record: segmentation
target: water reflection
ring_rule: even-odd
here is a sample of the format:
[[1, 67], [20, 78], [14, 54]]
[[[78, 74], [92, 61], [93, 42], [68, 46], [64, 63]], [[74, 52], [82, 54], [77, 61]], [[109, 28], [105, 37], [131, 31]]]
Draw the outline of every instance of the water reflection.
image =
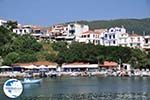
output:
[[[58, 100], [83, 99], [88, 99], [93, 100], [98, 99], [102, 99], [106, 100], [115, 99], [122, 100], [120, 99], [126, 100], [130, 100], [134, 99], [138, 100], [145, 99], [150, 99], [150, 85], [149, 87], [150, 82], [150, 78], [132, 77], [70, 77], [68, 78], [62, 77], [58, 78], [45, 78], [41, 84], [25, 84], [23, 94], [17, 99], [26, 100], [35, 100], [37, 99], [42, 100], [46, 100], [53, 99]], [[6, 98], [3, 93], [1, 94], [0, 95], [0, 100], [6, 100]], [[1, 89], [3, 88], [1, 87], [0, 87]]]
[[40, 84], [24, 84], [23, 86], [25, 91], [26, 90], [29, 89], [27, 90], [31, 89], [38, 88], [42, 85]]

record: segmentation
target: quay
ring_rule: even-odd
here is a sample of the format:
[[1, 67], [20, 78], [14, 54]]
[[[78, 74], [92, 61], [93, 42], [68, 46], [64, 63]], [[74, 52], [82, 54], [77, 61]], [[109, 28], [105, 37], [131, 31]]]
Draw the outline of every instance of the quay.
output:
[[42, 62], [37, 62], [25, 64], [15, 64], [12, 66], [1, 66], [0, 69], [0, 78], [9, 77], [60, 77], [67, 76], [72, 77], [76, 77], [80, 76], [83, 77], [100, 76], [105, 77], [109, 76], [122, 77], [134, 77], [132, 76], [139, 77], [150, 77], [150, 70], [148, 69], [133, 69], [127, 64], [123, 64], [126, 65], [121, 67], [115, 62], [110, 61], [106, 61], [102, 64], [98, 64], [80, 63], [82, 62], [78, 63], [64, 64], [63, 63], [61, 67], [57, 66], [57, 64], [55, 63], [44, 61]]

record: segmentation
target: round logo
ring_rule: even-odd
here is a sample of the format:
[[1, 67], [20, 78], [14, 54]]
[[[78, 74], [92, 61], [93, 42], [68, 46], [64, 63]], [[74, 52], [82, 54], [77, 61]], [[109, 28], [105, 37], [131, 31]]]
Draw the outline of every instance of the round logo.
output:
[[4, 83], [3, 90], [6, 96], [8, 96], [10, 98], [16, 98], [21, 95], [22, 91], [23, 93], [23, 88], [22, 84], [19, 80], [15, 79], [10, 79], [8, 80]]

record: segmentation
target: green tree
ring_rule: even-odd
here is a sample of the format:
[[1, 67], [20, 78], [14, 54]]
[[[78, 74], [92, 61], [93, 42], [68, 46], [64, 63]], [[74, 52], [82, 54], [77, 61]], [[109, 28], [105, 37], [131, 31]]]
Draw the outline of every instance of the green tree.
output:
[[1, 26], [0, 27], [0, 47], [11, 41], [11, 35], [10, 31]]
[[6, 28], [12, 31], [15, 27], [16, 29], [18, 24], [17, 21], [12, 21], [11, 20], [7, 21], [7, 23], [5, 25]]
[[23, 54], [19, 56], [18, 62], [22, 63], [33, 62], [37, 61], [37, 59], [35, 55], [33, 54]]
[[4, 58], [3, 65], [10, 65], [17, 62], [19, 58], [19, 54], [15, 52], [12, 52], [10, 53]]

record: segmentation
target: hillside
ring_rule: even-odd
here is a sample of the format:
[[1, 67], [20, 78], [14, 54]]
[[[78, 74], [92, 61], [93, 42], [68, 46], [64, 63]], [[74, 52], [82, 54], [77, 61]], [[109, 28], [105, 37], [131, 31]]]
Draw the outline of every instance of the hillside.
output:
[[128, 33], [132, 33], [132, 31], [133, 31], [138, 34], [144, 34], [142, 33], [149, 34], [150, 36], [150, 18], [145, 18], [143, 19], [124, 19], [108, 20], [104, 20], [88, 21], [77, 21], [77, 23], [84, 24], [85, 24], [89, 25], [90, 29], [106, 28], [114, 27], [118, 26], [119, 27], [124, 26], [127, 30]]

